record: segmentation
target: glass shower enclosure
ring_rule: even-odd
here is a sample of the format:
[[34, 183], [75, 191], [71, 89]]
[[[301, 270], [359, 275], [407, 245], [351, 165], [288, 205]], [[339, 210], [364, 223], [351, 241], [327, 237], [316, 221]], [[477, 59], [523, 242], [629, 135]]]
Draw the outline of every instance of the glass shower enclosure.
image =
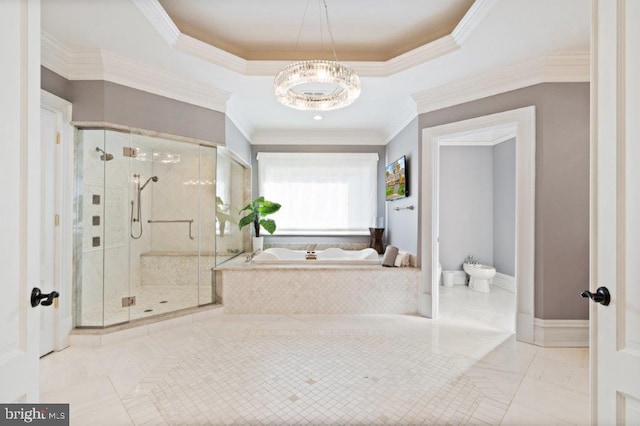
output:
[[239, 211], [248, 201], [248, 193], [245, 189], [249, 179], [248, 169], [216, 147], [195, 144], [106, 129], [79, 129], [76, 134], [75, 239], [75, 327], [106, 327], [152, 316], [219, 302], [215, 266], [243, 252], [247, 236], [237, 228]]

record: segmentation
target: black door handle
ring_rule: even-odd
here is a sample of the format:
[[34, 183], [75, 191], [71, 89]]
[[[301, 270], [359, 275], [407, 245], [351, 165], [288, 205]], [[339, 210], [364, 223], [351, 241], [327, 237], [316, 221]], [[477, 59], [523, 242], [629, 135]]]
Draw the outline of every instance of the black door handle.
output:
[[49, 306], [54, 303], [54, 299], [59, 297], [59, 292], [53, 291], [48, 294], [43, 294], [39, 288], [35, 287], [32, 291], [31, 296], [31, 307], [37, 307], [40, 303], [44, 306]]
[[581, 293], [581, 296], [585, 298], [589, 298], [593, 301], [601, 304], [605, 306], [609, 305], [611, 299], [609, 291], [606, 287], [599, 287], [595, 294], [587, 290]]

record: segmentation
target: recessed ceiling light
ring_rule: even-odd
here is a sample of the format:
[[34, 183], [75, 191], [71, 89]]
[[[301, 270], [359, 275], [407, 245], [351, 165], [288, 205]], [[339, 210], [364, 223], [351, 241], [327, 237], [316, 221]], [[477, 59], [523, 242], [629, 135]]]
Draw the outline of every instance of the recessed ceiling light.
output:
[[323, 119], [324, 118], [320, 115], [316, 115], [312, 118], [317, 121], [318, 121]]

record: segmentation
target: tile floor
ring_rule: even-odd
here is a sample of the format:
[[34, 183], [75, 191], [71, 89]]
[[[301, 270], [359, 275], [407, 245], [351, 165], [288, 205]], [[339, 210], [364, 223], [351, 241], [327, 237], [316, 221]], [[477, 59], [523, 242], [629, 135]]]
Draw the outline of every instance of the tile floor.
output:
[[126, 308], [122, 308], [122, 297], [108, 299], [104, 305], [83, 309], [81, 324], [86, 327], [99, 327], [120, 324], [133, 320], [140, 319], [188, 308], [211, 303], [212, 299], [212, 286], [208, 284], [200, 287], [196, 286], [140, 286], [132, 289], [128, 295], [136, 297], [136, 305]]
[[[413, 316], [379, 315], [217, 315], [203, 320], [96, 348], [72, 347], [41, 359], [41, 401], [71, 403], [71, 425], [143, 425], [268, 424], [275, 425], [392, 424], [405, 425], [430, 424], [500, 424], [511, 425], [588, 424], [588, 349], [558, 349], [542, 348], [516, 342], [511, 332], [495, 326], [495, 316], [479, 314], [483, 298], [473, 304], [474, 294], [465, 294], [466, 287], [451, 289], [460, 295], [442, 293], [442, 318], [436, 321]], [[484, 323], [477, 318], [491, 319]]]

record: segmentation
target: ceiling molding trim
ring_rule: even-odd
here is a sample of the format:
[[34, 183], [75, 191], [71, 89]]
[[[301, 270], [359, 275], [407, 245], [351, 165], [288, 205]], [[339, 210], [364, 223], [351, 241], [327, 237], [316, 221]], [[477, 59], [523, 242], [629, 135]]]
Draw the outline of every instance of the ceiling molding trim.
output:
[[224, 67], [232, 71], [245, 75], [247, 75], [247, 61], [244, 59], [211, 45], [184, 34], [180, 34], [174, 47], [179, 51], [216, 65]]
[[417, 93], [412, 96], [417, 105], [418, 114], [421, 114], [522, 88], [537, 84], [548, 82], [580, 82], [589, 81], [590, 75], [589, 54], [584, 52], [571, 52], [532, 59], [502, 67], [496, 70]]
[[47, 34], [46, 32], [42, 31], [41, 34], [41, 65], [63, 77], [69, 80], [69, 74], [70, 72], [68, 64], [72, 53], [70, 49]]
[[382, 146], [386, 144], [384, 135], [377, 132], [365, 131], [317, 131], [313, 132], [309, 131], [257, 131], [252, 136], [251, 141], [252, 145], [377, 145]]
[[590, 81], [590, 54], [587, 52], [581, 52], [565, 52], [562, 54], [554, 55], [546, 57], [545, 70], [545, 75], [544, 77], [546, 82], [586, 82]]
[[[379, 77], [387, 77], [406, 70], [457, 50], [462, 46], [456, 42], [452, 35], [448, 35], [436, 40], [391, 59], [385, 62], [382, 68], [385, 71], [381, 74], [371, 76]], [[363, 69], [363, 75], [365, 76]]]
[[498, 0], [476, 0], [471, 7], [456, 26], [451, 35], [457, 44], [461, 46], [495, 6], [498, 2]]
[[173, 46], [177, 42], [181, 32], [165, 10], [157, 0], [131, 0], [139, 10], [150, 22], [156, 30], [169, 45]]
[[79, 49], [74, 51], [47, 35], [43, 33], [42, 40], [41, 58], [42, 65], [69, 80], [104, 80], [147, 92], [221, 112], [225, 112], [227, 102], [231, 94], [213, 86], [193, 82], [150, 66], [139, 63], [104, 50], [94, 49]]
[[109, 52], [102, 51], [103, 63], [103, 76], [105, 80], [188, 103], [225, 113], [227, 102], [232, 94], [214, 87], [186, 80], [169, 73], [135, 62]]
[[[182, 33], [162, 7], [158, 0], [132, 0], [145, 17], [172, 48], [205, 61], [228, 69], [246, 76], [272, 76], [276, 74], [286, 65], [293, 61], [246, 60], [238, 56]], [[388, 77], [458, 50], [494, 6], [498, 0], [476, 0], [458, 24], [452, 33], [386, 61], [342, 61], [350, 66], [362, 77]]]
[[409, 97], [400, 110], [399, 109], [392, 120], [390, 120], [384, 128], [385, 138], [385, 143], [389, 142], [394, 138], [409, 125], [413, 119], [417, 118], [417, 107], [415, 101]]

